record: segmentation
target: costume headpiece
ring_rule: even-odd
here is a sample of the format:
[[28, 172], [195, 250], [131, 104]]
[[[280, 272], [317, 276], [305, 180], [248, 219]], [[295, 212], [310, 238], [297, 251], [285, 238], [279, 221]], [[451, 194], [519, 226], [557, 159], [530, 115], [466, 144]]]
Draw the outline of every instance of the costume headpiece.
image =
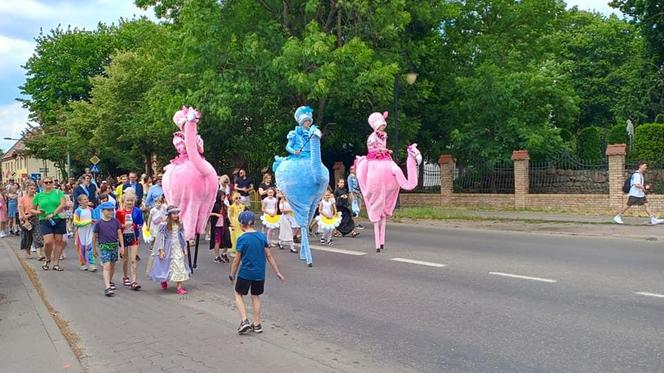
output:
[[167, 214], [169, 215], [173, 213], [179, 213], [180, 211], [180, 209], [178, 207], [174, 206], [169, 206], [167, 209]]
[[295, 111], [294, 116], [295, 119], [298, 124], [299, 125], [303, 125], [304, 121], [308, 120], [313, 123], [313, 110], [311, 107], [307, 106], [301, 106]]
[[388, 112], [387, 111], [383, 113], [381, 113], [375, 112], [370, 115], [368, 119], [368, 122], [374, 131], [375, 130], [377, 129], [382, 125], [388, 126], [386, 120], [388, 116]]

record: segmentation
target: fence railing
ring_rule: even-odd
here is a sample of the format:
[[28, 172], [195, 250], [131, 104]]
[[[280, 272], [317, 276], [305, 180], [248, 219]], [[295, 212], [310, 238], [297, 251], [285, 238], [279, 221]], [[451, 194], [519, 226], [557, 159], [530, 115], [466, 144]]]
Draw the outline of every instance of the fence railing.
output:
[[609, 194], [609, 181], [608, 160], [590, 161], [586, 161], [580, 160], [569, 154], [562, 154], [556, 158], [543, 161], [530, 162], [529, 169], [529, 193], [534, 194]]
[[512, 162], [498, 163], [492, 165], [469, 165], [457, 164], [454, 177], [453, 188], [455, 193], [482, 193], [505, 194], [514, 193], [514, 167]]

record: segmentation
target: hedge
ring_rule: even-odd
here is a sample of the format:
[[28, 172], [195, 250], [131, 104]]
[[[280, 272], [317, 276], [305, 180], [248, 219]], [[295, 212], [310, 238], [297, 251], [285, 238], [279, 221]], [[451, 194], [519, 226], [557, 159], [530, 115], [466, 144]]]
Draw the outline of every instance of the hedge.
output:
[[602, 154], [601, 137], [601, 128], [594, 126], [587, 127], [580, 130], [577, 139], [577, 155], [579, 159], [590, 162], [598, 162], [603, 158]]
[[652, 163], [658, 163], [664, 161], [664, 123], [650, 123], [636, 126], [634, 140], [634, 157], [637, 159], [646, 161]]

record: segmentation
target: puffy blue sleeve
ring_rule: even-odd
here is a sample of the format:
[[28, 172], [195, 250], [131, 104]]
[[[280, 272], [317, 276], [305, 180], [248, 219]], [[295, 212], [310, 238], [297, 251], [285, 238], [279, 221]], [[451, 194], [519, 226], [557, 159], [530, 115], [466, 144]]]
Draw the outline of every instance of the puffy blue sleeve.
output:
[[288, 141], [286, 147], [286, 151], [291, 154], [295, 154], [299, 149], [298, 144], [298, 135], [295, 133], [297, 132], [293, 130], [288, 133], [287, 137]]

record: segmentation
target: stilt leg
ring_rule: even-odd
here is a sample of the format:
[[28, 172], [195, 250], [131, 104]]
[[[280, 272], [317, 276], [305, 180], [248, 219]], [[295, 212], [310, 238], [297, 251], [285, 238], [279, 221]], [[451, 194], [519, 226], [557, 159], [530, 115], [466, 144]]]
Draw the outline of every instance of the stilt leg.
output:
[[193, 268], [197, 268], [197, 260], [199, 249], [200, 234], [196, 234], [195, 249], [194, 257]]
[[374, 234], [376, 251], [379, 252], [380, 252], [380, 246], [381, 232], [380, 234], [381, 229], [381, 225], [380, 221], [378, 222], [374, 222]]
[[189, 240], [187, 240], [187, 251], [189, 255], [187, 255], [188, 263], [192, 274], [194, 269], [192, 265], [191, 252], [191, 246]]

